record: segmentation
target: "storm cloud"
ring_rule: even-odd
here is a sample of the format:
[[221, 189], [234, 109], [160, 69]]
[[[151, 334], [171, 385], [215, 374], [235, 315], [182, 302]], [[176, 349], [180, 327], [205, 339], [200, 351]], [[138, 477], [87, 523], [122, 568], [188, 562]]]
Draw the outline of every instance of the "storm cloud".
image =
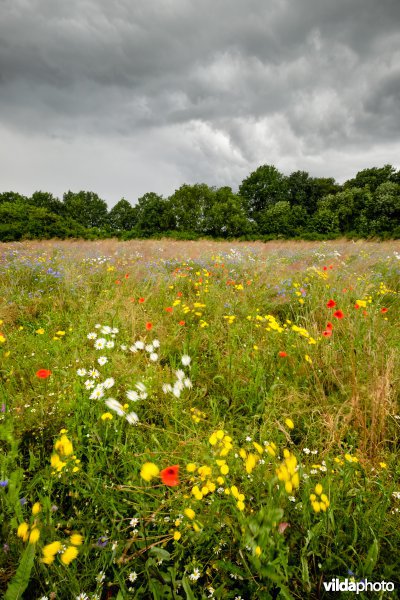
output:
[[244, 177], [261, 164], [273, 164], [286, 173], [300, 169], [316, 176], [333, 176], [342, 182], [360, 169], [389, 163], [400, 168], [400, 1], [394, 0], [298, 0], [157, 0], [69, 0], [0, 0], [0, 171], [1, 191], [8, 189], [28, 194], [39, 188], [60, 195], [68, 189], [92, 189], [113, 205], [122, 196], [133, 202], [147, 190], [168, 195], [183, 183], [201, 182], [236, 187]]

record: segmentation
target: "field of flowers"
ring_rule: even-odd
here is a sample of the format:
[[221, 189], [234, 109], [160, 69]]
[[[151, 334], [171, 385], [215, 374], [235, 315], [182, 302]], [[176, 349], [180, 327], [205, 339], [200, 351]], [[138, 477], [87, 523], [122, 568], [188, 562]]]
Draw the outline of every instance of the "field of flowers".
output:
[[305, 599], [328, 598], [323, 585], [334, 578], [392, 582], [399, 587], [400, 563], [400, 468], [398, 458], [400, 438], [399, 377], [400, 244], [395, 242], [303, 242], [239, 243], [110, 240], [99, 242], [31, 242], [3, 244], [0, 249], [0, 593], [6, 600], [87, 599]]

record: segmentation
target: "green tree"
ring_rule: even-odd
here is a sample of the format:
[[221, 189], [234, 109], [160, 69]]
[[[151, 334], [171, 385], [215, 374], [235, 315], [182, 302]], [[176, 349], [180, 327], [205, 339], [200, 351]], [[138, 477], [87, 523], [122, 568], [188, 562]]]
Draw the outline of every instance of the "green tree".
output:
[[237, 237], [252, 233], [254, 228], [247, 217], [245, 209], [241, 198], [237, 195], [233, 193], [231, 187], [222, 187], [209, 196], [207, 204], [204, 209], [203, 226], [203, 232], [208, 235], [219, 237]]
[[239, 187], [239, 194], [244, 200], [248, 216], [258, 222], [261, 213], [270, 206], [278, 202], [286, 200], [288, 191], [286, 177], [273, 166], [269, 165], [262, 165], [244, 179]]
[[77, 193], [69, 191], [63, 195], [63, 199], [66, 216], [69, 216], [85, 227], [87, 228], [96, 227], [103, 227], [107, 222], [108, 211], [106, 202], [99, 197], [96, 193], [88, 191], [81, 191]]
[[398, 176], [394, 167], [388, 164], [383, 167], [379, 168], [378, 167], [368, 168], [358, 172], [355, 178], [346, 181], [343, 186], [345, 189], [354, 187], [361, 188], [368, 186], [372, 193], [383, 183], [395, 181]]
[[334, 208], [334, 202], [335, 196], [327, 196], [318, 201], [317, 209], [310, 221], [311, 229], [309, 230], [322, 234], [338, 234], [340, 231], [339, 218], [337, 213]]
[[59, 215], [63, 215], [65, 211], [64, 205], [58, 198], [54, 197], [51, 193], [40, 191], [35, 191], [29, 199], [28, 198], [29, 203], [39, 208], [44, 208], [51, 212]]
[[8, 191], [6, 192], [0, 193], [0, 204], [4, 202], [26, 203], [28, 198], [18, 193], [12, 191]]
[[176, 230], [183, 231], [201, 233], [203, 232], [205, 214], [213, 204], [214, 189], [205, 184], [197, 184], [191, 185], [183, 184], [170, 198], [171, 208], [176, 221]]
[[126, 199], [121, 199], [110, 211], [108, 215], [108, 223], [112, 230], [119, 231], [129, 231], [133, 229], [137, 221], [137, 211]]
[[161, 233], [169, 230], [174, 229], [174, 218], [171, 209], [170, 202], [152, 191], [141, 196], [135, 206], [136, 218], [136, 223], [135, 230], [139, 235], [148, 236]]

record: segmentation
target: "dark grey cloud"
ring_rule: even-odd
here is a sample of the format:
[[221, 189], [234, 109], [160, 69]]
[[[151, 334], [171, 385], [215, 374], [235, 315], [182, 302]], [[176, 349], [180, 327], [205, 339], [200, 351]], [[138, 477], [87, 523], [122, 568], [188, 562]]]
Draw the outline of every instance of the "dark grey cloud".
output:
[[112, 2], [105, 0], [0, 0], [0, 168], [1, 187], [28, 193], [39, 187], [60, 194], [68, 188], [94, 189], [114, 203], [121, 195], [133, 200], [150, 189], [167, 195], [184, 182], [206, 181], [210, 184], [235, 186], [252, 170], [262, 163], [274, 164], [286, 172], [301, 169], [316, 175], [332, 175], [342, 181], [364, 167], [389, 163], [397, 166], [400, 147], [400, 1], [394, 0], [253, 0], [119, 0]]

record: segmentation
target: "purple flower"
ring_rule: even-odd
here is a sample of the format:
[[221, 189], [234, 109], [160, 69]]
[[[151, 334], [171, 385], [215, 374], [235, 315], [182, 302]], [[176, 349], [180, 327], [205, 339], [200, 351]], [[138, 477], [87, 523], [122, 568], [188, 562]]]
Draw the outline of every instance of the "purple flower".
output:
[[27, 499], [25, 497], [21, 497], [19, 501], [21, 506], [23, 506], [27, 503]]
[[108, 543], [108, 538], [104, 536], [101, 536], [97, 541], [96, 545], [99, 547], [105, 547]]
[[2, 403], [1, 406], [1, 411], [0, 411], [1, 413], [5, 413], [6, 411], [6, 407], [5, 403]]
[[8, 480], [6, 479], [4, 480], [0, 480], [0, 487], [1, 487], [5, 488], [8, 484]]

